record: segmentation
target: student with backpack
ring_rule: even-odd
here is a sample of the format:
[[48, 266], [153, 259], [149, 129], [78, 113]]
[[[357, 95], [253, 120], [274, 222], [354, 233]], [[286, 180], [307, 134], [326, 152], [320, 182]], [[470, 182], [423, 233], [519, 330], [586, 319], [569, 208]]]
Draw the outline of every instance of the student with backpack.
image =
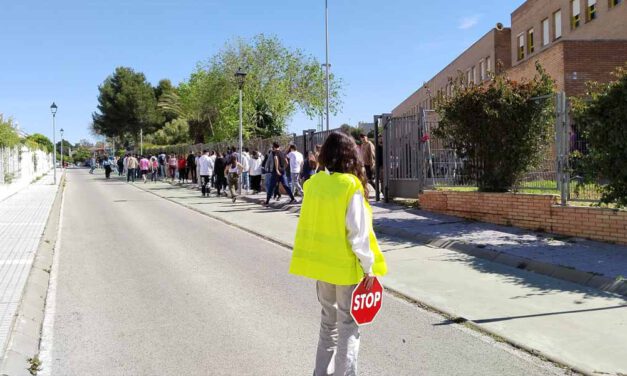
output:
[[286, 170], [288, 163], [284, 153], [280, 149], [280, 145], [276, 142], [274, 142], [271, 156], [272, 160], [272, 169], [271, 171], [269, 188], [267, 195], [265, 206], [268, 206], [272, 193], [273, 188], [279, 183], [281, 184], [290, 198], [289, 204], [293, 203], [295, 199], [287, 181]]

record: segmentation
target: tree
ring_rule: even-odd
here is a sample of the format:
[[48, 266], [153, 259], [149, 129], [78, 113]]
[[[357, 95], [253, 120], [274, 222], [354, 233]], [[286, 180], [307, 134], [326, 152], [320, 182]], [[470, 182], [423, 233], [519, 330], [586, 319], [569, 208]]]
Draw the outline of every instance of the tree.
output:
[[54, 146], [50, 139], [48, 138], [44, 135], [39, 133], [35, 133], [26, 137], [26, 139], [35, 143], [38, 144], [41, 149], [49, 153], [52, 153], [53, 151]]
[[206, 137], [219, 140], [227, 137], [217, 132], [214, 124], [227, 121], [226, 118], [230, 116], [230, 122], [235, 121], [230, 112], [222, 111], [230, 105], [233, 90], [230, 79], [218, 70], [206, 71], [199, 69], [190, 76], [189, 82], [181, 83], [176, 91], [165, 93], [159, 101], [159, 108], [163, 111], [169, 111], [188, 122], [190, 137], [196, 144], [205, 142]]
[[139, 138], [140, 130], [147, 134], [156, 131], [161, 123], [161, 116], [157, 109], [157, 103], [154, 90], [147, 81], [143, 73], [136, 72], [130, 68], [118, 67], [113, 74], [106, 79], [99, 87], [98, 110], [92, 115], [94, 131], [99, 134], [114, 138], [127, 144], [131, 140], [137, 143]]
[[[275, 37], [267, 37], [261, 33], [249, 41], [238, 39], [229, 43], [215, 56], [206, 62], [198, 64], [197, 68], [188, 81], [179, 85], [177, 92], [170, 95], [163, 95], [158, 104], [162, 110], [172, 111], [188, 122], [193, 142], [200, 143], [208, 139], [219, 141], [233, 138], [238, 134], [239, 122], [239, 107], [238, 86], [234, 74], [240, 67], [246, 70], [247, 75], [244, 87], [243, 116], [245, 138], [260, 137], [265, 138], [284, 134], [288, 120], [299, 107], [311, 118], [318, 117], [324, 108], [325, 90], [325, 82], [324, 73], [318, 60], [311, 56], [305, 55], [300, 49], [288, 49]], [[336, 113], [340, 106], [340, 81], [332, 75], [330, 80], [331, 96], [331, 112]]]
[[11, 118], [7, 119], [2, 118], [4, 117], [0, 113], [0, 147], [12, 147], [20, 143], [20, 139], [19, 135], [16, 130], [13, 122]]
[[[236, 82], [233, 77], [238, 68], [242, 67], [248, 73], [244, 87], [244, 124], [246, 136], [266, 138], [283, 134], [286, 128], [288, 119], [300, 108], [311, 118], [317, 117], [324, 107], [325, 97], [325, 75], [318, 60], [298, 49], [290, 49], [284, 46], [277, 37], [268, 37], [261, 34], [254, 37], [250, 42], [240, 39], [227, 44], [219, 54], [207, 65], [205, 69], [217, 69], [230, 77], [233, 86], [232, 105], [225, 108], [236, 120], [238, 116], [238, 99]], [[336, 114], [340, 106], [340, 81], [331, 75], [330, 82], [330, 110]], [[233, 123], [220, 124], [220, 126], [229, 129], [232, 137], [236, 132], [238, 127], [233, 127]]]
[[583, 164], [586, 182], [595, 182], [602, 180], [608, 182], [602, 188], [602, 195], [601, 202], [607, 204], [614, 203], [621, 207], [627, 206], [627, 86], [627, 64], [624, 68], [618, 68], [614, 74], [615, 80], [605, 84], [597, 83], [591, 83], [585, 100], [575, 101], [575, 121], [583, 131], [583, 137], [587, 144], [588, 154], [583, 156]]
[[433, 134], [450, 142], [456, 150], [459, 156], [466, 160], [466, 166], [472, 175], [476, 177], [479, 190], [489, 192], [504, 192], [510, 190], [523, 175], [539, 162], [548, 145], [553, 119], [554, 102], [549, 99], [536, 99], [553, 93], [553, 82], [540, 65], [536, 65], [539, 74], [532, 81], [519, 82], [513, 81], [501, 76], [495, 76], [490, 82], [479, 85], [464, 85], [462, 81], [454, 82], [454, 96], [438, 98], [439, 125]]
[[[67, 140], [64, 139], [63, 142], [63, 153], [65, 156], [69, 156], [69, 153], [72, 148], [73, 150], [73, 145]], [[57, 153], [61, 153], [61, 141], [58, 141], [56, 145]]]
[[[165, 95], [169, 95], [176, 92], [176, 87], [174, 87], [169, 79], [162, 79], [154, 89], [156, 99], [158, 104]], [[175, 112], [166, 110], [160, 111], [163, 116], [163, 126], [177, 118], [179, 116]]]
[[171, 122], [167, 123], [164, 128], [161, 129], [152, 135], [152, 143], [159, 145], [173, 145], [186, 143], [190, 142], [189, 130], [189, 126], [186, 120], [182, 119], [176, 119]]
[[87, 147], [83, 146], [79, 146], [75, 151], [73, 154], [73, 158], [75, 162], [83, 162], [86, 160], [90, 159], [92, 155], [91, 150]]

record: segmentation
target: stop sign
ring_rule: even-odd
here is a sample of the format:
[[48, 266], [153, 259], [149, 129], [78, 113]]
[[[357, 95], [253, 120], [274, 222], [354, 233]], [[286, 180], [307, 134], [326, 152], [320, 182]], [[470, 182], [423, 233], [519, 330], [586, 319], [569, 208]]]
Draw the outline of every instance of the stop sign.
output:
[[367, 291], [364, 285], [364, 280], [356, 287], [352, 294], [351, 305], [351, 314], [355, 321], [359, 325], [363, 325], [371, 323], [373, 321], [382, 306], [383, 287], [375, 276], [371, 290]]

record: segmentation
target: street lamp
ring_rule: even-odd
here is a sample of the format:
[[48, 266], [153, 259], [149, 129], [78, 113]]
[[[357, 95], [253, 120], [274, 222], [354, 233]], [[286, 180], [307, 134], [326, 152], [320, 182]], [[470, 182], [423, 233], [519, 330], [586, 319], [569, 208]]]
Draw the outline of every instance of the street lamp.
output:
[[329, 131], [329, 99], [330, 95], [329, 80], [329, 72], [330, 68], [329, 61], [329, 43], [328, 20], [328, 0], [325, 0], [325, 26], [326, 48], [326, 60], [325, 64], [326, 72], [326, 130]]
[[[245, 80], [247, 73], [240, 67], [235, 74], [236, 79], [239, 87], [239, 162], [242, 163], [243, 141], [243, 113], [242, 104], [243, 88]], [[243, 182], [241, 178], [240, 181], [238, 191], [241, 196], [241, 191]]]
[[64, 131], [62, 127], [60, 130], [61, 140], [61, 167], [63, 171], [64, 166], [63, 159], [64, 152], [63, 151], [63, 135]]
[[54, 101], [50, 107], [53, 118], [53, 168], [54, 184], [56, 185], [57, 180], [56, 179], [56, 140], [55, 133], [56, 135], [55, 126], [55, 121], [56, 113], [58, 108]]

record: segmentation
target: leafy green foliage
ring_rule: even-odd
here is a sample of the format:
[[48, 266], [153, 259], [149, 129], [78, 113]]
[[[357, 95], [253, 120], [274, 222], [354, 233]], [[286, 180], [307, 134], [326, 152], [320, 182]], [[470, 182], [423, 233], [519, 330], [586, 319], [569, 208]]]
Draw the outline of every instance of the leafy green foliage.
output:
[[13, 122], [11, 118], [5, 119], [3, 117], [0, 113], [0, 147], [12, 147], [18, 145], [20, 142], [20, 138], [18, 134], [15, 129]]
[[112, 76], [109, 76], [99, 88], [98, 111], [92, 115], [93, 123], [93, 129], [96, 133], [110, 137], [114, 137], [123, 142], [138, 141], [141, 128], [146, 134], [156, 131], [162, 123], [162, 118], [157, 109], [157, 102], [154, 90], [143, 74], [134, 71], [130, 68], [118, 67]]
[[[162, 79], [154, 89], [156, 99], [158, 104], [164, 96], [166, 96], [176, 92], [176, 87], [172, 85], [171, 81], [167, 79]], [[166, 110], [160, 110], [160, 112], [163, 117], [163, 126], [171, 122], [179, 116], [174, 112]]]
[[588, 150], [587, 155], [578, 155], [587, 182], [592, 181], [607, 181], [606, 185], [601, 188], [602, 194], [601, 202], [607, 204], [615, 203], [619, 207], [627, 207], [627, 64], [624, 68], [619, 68], [614, 74], [616, 80], [605, 84], [593, 83], [589, 85], [588, 100], [576, 100], [574, 104], [574, 117], [575, 121], [583, 131], [584, 138], [587, 142]]
[[26, 137], [26, 139], [35, 143], [38, 144], [41, 149], [49, 153], [52, 153], [54, 148], [53, 144], [49, 138], [44, 135], [39, 133], [35, 133]]
[[[263, 34], [255, 37], [250, 42], [239, 38], [229, 43], [215, 56], [207, 62], [200, 63], [188, 81], [180, 84], [177, 91], [162, 95], [159, 101], [159, 107], [163, 113], [170, 112], [188, 121], [191, 139], [196, 143], [203, 143], [208, 140], [220, 141], [234, 138], [238, 134], [239, 124], [239, 87], [234, 75], [240, 66], [247, 74], [243, 90], [243, 132], [246, 139], [259, 137], [267, 138], [283, 134], [286, 128], [288, 120], [299, 108], [312, 118], [319, 115], [324, 106], [325, 90], [324, 73], [317, 59], [306, 55], [300, 50], [287, 48], [275, 37], [267, 37]], [[331, 111], [335, 114], [340, 106], [339, 94], [340, 90], [340, 81], [331, 76]]]
[[73, 158], [75, 162], [83, 162], [91, 158], [92, 154], [89, 148], [88, 148], [84, 146], [79, 146], [73, 153]]
[[466, 168], [476, 179], [480, 191], [491, 192], [504, 192], [510, 190], [522, 176], [539, 162], [548, 144], [553, 118], [553, 101], [549, 99], [533, 99], [553, 93], [553, 82], [541, 66], [537, 65], [538, 74], [532, 81], [516, 82], [501, 76], [496, 76], [490, 81], [481, 85], [464, 85], [461, 79], [454, 82], [454, 96], [438, 98], [439, 127], [434, 131], [435, 135], [451, 142], [459, 156], [467, 160]]
[[189, 125], [187, 121], [179, 118], [168, 123], [161, 129], [155, 133], [145, 141], [159, 145], [174, 145], [188, 143], [190, 142], [189, 129]]
[[[63, 154], [66, 156], [68, 156], [70, 152], [71, 149], [73, 149], [73, 145], [68, 141], [64, 139], [63, 142]], [[58, 154], [62, 153], [61, 152], [61, 141], [58, 141], [56, 145], [57, 153]]]

